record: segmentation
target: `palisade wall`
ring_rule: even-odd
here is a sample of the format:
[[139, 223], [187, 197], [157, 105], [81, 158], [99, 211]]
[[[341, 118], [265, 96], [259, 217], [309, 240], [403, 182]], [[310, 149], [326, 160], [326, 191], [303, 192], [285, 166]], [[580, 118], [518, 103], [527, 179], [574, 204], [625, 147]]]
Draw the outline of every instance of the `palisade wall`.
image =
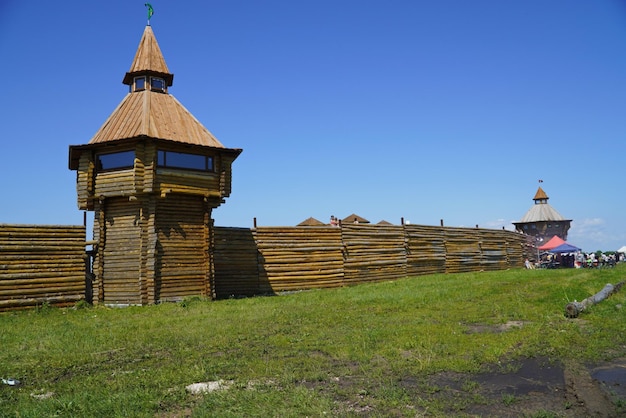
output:
[[215, 295], [219, 298], [296, 290], [333, 287], [435, 273], [453, 273], [514, 268], [522, 267], [526, 258], [532, 258], [535, 248], [526, 235], [504, 230], [406, 225], [400, 226], [348, 224], [340, 228], [327, 226], [299, 227], [260, 227], [253, 229], [216, 227], [214, 252], [215, 266]]
[[[435, 273], [451, 273], [518, 268], [523, 266], [525, 258], [532, 258], [536, 249], [526, 235], [503, 230], [406, 225], [401, 226], [350, 224], [340, 227], [268, 227], [248, 228], [214, 227], [210, 249], [215, 271], [203, 272], [212, 275], [213, 295], [217, 298], [255, 295], [316, 288], [327, 288]], [[38, 306], [46, 303], [59, 306], [70, 305], [82, 299], [90, 299], [90, 281], [85, 279], [89, 261], [85, 254], [85, 226], [6, 225], [0, 223], [0, 311]], [[191, 293], [180, 296], [195, 296], [198, 289], [190, 289]]]
[[18, 309], [38, 306], [46, 303], [59, 306], [70, 305], [86, 297], [86, 281], [85, 226], [14, 225], [0, 224], [0, 310]]

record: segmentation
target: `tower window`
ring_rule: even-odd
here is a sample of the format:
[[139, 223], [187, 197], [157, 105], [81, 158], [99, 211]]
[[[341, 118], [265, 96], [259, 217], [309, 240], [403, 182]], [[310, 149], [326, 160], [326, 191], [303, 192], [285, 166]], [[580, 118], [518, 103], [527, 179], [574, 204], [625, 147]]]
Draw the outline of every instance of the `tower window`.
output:
[[134, 159], [135, 155], [134, 151], [124, 151], [120, 152], [103, 154], [98, 154], [96, 159], [97, 163], [97, 170], [101, 171], [108, 170], [114, 170], [132, 168], [134, 165]]
[[158, 152], [157, 165], [161, 167], [177, 168], [193, 170], [213, 172], [214, 170], [214, 161], [212, 156], [176, 152], [159, 150]]
[[145, 85], [145, 81], [146, 83], [145, 77], [136, 77], [134, 80], [135, 87], [135, 91], [145, 90], [146, 86]]
[[151, 90], [158, 91], [165, 91], [165, 83], [164, 79], [155, 77], [151, 77]]

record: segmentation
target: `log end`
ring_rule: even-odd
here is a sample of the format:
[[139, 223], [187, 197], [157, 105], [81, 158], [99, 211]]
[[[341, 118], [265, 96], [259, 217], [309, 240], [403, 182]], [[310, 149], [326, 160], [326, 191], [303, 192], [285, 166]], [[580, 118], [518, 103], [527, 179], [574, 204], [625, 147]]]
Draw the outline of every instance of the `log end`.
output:
[[568, 303], [565, 308], [565, 316], [568, 318], [577, 318], [580, 313], [581, 310], [579, 306], [579, 303], [575, 302], [571, 302], [573, 303]]

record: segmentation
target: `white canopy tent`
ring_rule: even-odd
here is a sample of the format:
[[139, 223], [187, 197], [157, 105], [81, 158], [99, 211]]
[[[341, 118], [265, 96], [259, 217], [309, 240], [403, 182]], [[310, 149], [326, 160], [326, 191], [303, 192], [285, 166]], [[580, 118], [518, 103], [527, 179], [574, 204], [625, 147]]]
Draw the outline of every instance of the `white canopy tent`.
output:
[[626, 254], [626, 245], [623, 246], [617, 250], [618, 253], [622, 253]]

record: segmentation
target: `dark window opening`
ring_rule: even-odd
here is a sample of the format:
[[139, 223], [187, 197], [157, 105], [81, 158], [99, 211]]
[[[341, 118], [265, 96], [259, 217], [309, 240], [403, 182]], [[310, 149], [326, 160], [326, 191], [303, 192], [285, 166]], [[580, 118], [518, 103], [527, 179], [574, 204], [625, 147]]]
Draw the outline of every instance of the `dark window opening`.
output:
[[145, 85], [145, 77], [136, 77], [135, 80], [135, 91], [144, 90], [145, 90], [146, 86]]
[[157, 165], [161, 167], [177, 168], [202, 171], [207, 171], [211, 172], [214, 171], [213, 158], [214, 157], [202, 155], [159, 150], [157, 160]]
[[165, 91], [165, 83], [164, 79], [161, 78], [151, 77], [151, 90], [160, 91]]
[[101, 154], [97, 155], [97, 170], [103, 171], [104, 170], [111, 170], [131, 168], [134, 166], [134, 159], [135, 155], [134, 151], [124, 151], [115, 153]]

